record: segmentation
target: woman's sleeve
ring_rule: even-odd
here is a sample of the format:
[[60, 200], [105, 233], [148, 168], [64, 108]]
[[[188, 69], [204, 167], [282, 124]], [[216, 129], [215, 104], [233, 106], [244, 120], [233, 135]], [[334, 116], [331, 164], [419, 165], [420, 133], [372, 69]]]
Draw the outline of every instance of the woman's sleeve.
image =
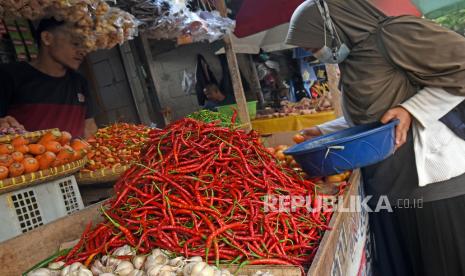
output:
[[448, 113], [459, 104], [465, 100], [465, 96], [451, 94], [441, 88], [425, 87], [408, 100], [401, 104], [401, 106], [408, 110], [423, 127], [426, 127], [432, 123], [437, 121]]
[[336, 119], [323, 124], [316, 126], [319, 128], [323, 135], [330, 134], [344, 129], [349, 128], [349, 125], [345, 118], [343, 116]]

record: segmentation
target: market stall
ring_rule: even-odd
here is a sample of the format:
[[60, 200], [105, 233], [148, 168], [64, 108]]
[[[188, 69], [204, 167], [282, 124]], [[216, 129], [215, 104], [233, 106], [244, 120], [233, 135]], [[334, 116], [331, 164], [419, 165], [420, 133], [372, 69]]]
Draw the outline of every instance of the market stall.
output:
[[[78, 239], [90, 221], [97, 223], [101, 221], [101, 217], [99, 217], [100, 205], [96, 204], [76, 213], [56, 221], [15, 238], [0, 244], [3, 249], [0, 253], [0, 259], [5, 261], [0, 271], [3, 275], [19, 275], [35, 264], [47, 258], [59, 249], [68, 247], [69, 243]], [[356, 275], [351, 272], [362, 270], [366, 263], [367, 255], [362, 258], [350, 258], [356, 253], [348, 247], [363, 249], [366, 245], [367, 224], [366, 214], [352, 213], [337, 213], [331, 220], [329, 226], [335, 231], [327, 231], [324, 236], [314, 260], [306, 275], [331, 275], [331, 273], [340, 273], [332, 275]], [[242, 275], [252, 275], [259, 271], [269, 273], [276, 276], [296, 276], [301, 275], [299, 268], [294, 266], [269, 266], [258, 265], [250, 267], [227, 266], [231, 272], [238, 272]], [[346, 195], [357, 195], [359, 187], [359, 173], [354, 173], [349, 181], [351, 185]], [[30, 251], [30, 243], [38, 240], [42, 241], [37, 244], [34, 251]], [[347, 197], [346, 207], [347, 206], [349, 197]], [[350, 253], [344, 256], [344, 252]], [[29, 258], [24, 258], [25, 254]]]
[[270, 134], [284, 132], [297, 132], [303, 129], [312, 127], [332, 120], [336, 119], [334, 111], [328, 111], [326, 112], [321, 112], [313, 114], [305, 115], [297, 115], [282, 117], [266, 119], [258, 119], [252, 121], [252, 128], [262, 134]]
[[[258, 195], [266, 189], [276, 189], [279, 182], [279, 193], [301, 192], [316, 199], [319, 189], [315, 190], [314, 181], [305, 180], [294, 171], [273, 157], [260, 142], [256, 134], [191, 119], [183, 119], [162, 130], [152, 130], [149, 134], [150, 138], [138, 161], [119, 179], [115, 189], [116, 195], [109, 200], [99, 205], [100, 217], [95, 219], [95, 206], [85, 211], [85, 220], [77, 215], [57, 222], [60, 226], [56, 227], [52, 224], [36, 230], [0, 245], [5, 248], [39, 233], [46, 241], [43, 247], [26, 260], [16, 261], [14, 266], [3, 268], [7, 274], [31, 265], [32, 259], [48, 256], [56, 250], [58, 245], [81, 236], [80, 242], [48, 260], [59, 262], [51, 265], [49, 269], [61, 269], [65, 263], [72, 264], [81, 260], [81, 265], [74, 265], [64, 269], [84, 271], [97, 270], [99, 265], [109, 266], [108, 262], [100, 257], [109, 253], [120, 256], [150, 253], [155, 248], [167, 250], [179, 257], [201, 256], [211, 264], [202, 269], [217, 270], [214, 266], [223, 268], [236, 263], [243, 265], [231, 269], [245, 269], [250, 275], [258, 269], [265, 269], [276, 275], [300, 275], [302, 270], [308, 270], [319, 248], [325, 248], [319, 242], [331, 227], [336, 213], [325, 211], [320, 203], [311, 203], [315, 211], [302, 221], [304, 209], [295, 213], [265, 213], [262, 199]], [[63, 225], [68, 225], [74, 217], [80, 225], [88, 218], [95, 222], [79, 232], [73, 231], [51, 237], [54, 229], [63, 229]], [[343, 183], [333, 185], [333, 195], [352, 193], [358, 188], [357, 174], [353, 175], [350, 187]], [[269, 235], [258, 248], [254, 240], [240, 239], [247, 225], [247, 236], [250, 232], [258, 237]], [[14, 260], [21, 246], [13, 251], [5, 250], [1, 258]], [[141, 222], [140, 211], [144, 214], [145, 227], [138, 231]], [[129, 245], [135, 248], [128, 251], [120, 247]], [[155, 210], [166, 210], [168, 217]], [[285, 244], [279, 245], [276, 241], [283, 239]], [[277, 253], [285, 249], [286, 255]], [[213, 185], [219, 180], [223, 185]], [[155, 269], [146, 264], [145, 269]], [[206, 240], [198, 237], [206, 234]], [[244, 174], [235, 173], [244, 169]], [[248, 263], [251, 267], [241, 268]], [[210, 208], [202, 202], [209, 202]], [[301, 246], [294, 246], [300, 240]], [[134, 269], [134, 264], [126, 264]], [[271, 265], [256, 267], [252, 265]], [[289, 268], [279, 267], [286, 264]], [[247, 148], [256, 148], [252, 152]], [[217, 212], [223, 215], [217, 218]], [[179, 241], [172, 243], [172, 238]], [[133, 210], [128, 213], [127, 207]], [[255, 178], [258, 182], [248, 179]]]

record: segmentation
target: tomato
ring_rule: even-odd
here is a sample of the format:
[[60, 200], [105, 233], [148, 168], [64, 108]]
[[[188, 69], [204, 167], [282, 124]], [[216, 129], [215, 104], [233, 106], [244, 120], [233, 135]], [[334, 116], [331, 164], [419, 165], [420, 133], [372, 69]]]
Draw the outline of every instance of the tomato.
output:
[[293, 137], [293, 141], [297, 144], [303, 143], [305, 141], [305, 137], [303, 135], [299, 134], [295, 134]]

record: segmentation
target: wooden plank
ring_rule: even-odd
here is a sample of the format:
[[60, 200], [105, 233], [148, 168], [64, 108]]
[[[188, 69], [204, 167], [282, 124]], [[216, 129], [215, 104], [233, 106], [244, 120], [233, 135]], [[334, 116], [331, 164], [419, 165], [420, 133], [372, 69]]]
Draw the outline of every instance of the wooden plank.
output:
[[252, 73], [251, 77], [250, 75], [251, 82], [251, 86], [253, 90], [256, 94], [259, 101], [261, 107], [263, 107], [265, 104], [264, 96], [262, 90], [260, 82], [258, 75], [257, 69], [255, 65], [251, 54], [248, 56], [249, 60], [249, 65], [251, 69]]
[[[154, 61], [154, 60], [148, 39], [144, 33], [140, 34], [141, 39], [143, 48], [143, 55], [148, 65], [149, 72], [150, 78], [153, 82], [153, 86], [155, 89], [156, 96], [159, 100], [160, 98], [159, 93], [162, 93], [159, 83], [161, 83], [161, 80], [156, 72]], [[168, 125], [170, 122], [169, 118], [168, 118], [162, 111], [163, 115], [164, 125]]]
[[[329, 226], [332, 230], [325, 232], [318, 251], [308, 272], [307, 276], [331, 275], [331, 271], [336, 254], [337, 246], [343, 223], [345, 221], [350, 217], [351, 213], [347, 212], [335, 212]], [[344, 206], [349, 206], [350, 202], [350, 196], [357, 196], [360, 183], [360, 170], [355, 170], [349, 181], [351, 184], [348, 194], [344, 197]]]
[[328, 82], [329, 90], [331, 97], [331, 102], [333, 107], [335, 111], [336, 117], [340, 117], [343, 116], [342, 107], [342, 103], [341, 98], [342, 96], [338, 86], [339, 86], [339, 82], [340, 78], [338, 76], [337, 69], [338, 71], [337, 65], [333, 64], [327, 64], [325, 65], [328, 77]]
[[227, 57], [229, 70], [231, 75], [232, 82], [235, 96], [238, 109], [238, 114], [242, 124], [244, 125], [244, 129], [248, 130], [252, 130], [251, 122], [248, 110], [246, 96], [243, 87], [236, 55], [234, 51], [230, 35], [229, 34], [224, 37], [225, 45], [225, 49]]
[[235, 265], [227, 265], [225, 266], [221, 266], [221, 268], [228, 269], [232, 273], [238, 276], [246, 276], [253, 275], [257, 272], [261, 271], [262, 272], [268, 272], [275, 276], [301, 276], [301, 272], [299, 267], [295, 266], [273, 265], [262, 265], [244, 266], [238, 271], [239, 266]]
[[6, 241], [0, 244], [0, 275], [20, 275], [35, 264], [50, 256], [57, 251], [63, 242], [72, 241], [80, 237], [85, 228], [90, 221], [96, 222], [100, 219], [99, 210], [101, 204], [95, 204], [76, 213], [48, 224], [40, 227], [22, 235]]
[[[240, 74], [239, 66], [232, 42], [231, 35], [227, 34], [224, 38], [225, 48], [225, 52], [227, 57], [229, 70], [230, 72], [235, 96], [238, 109], [238, 114], [244, 129], [249, 131], [252, 130], [252, 127], [247, 105], [247, 102]], [[224, 0], [218, 0], [214, 3], [217, 9], [223, 17], [227, 17], [227, 8], [226, 4]]]

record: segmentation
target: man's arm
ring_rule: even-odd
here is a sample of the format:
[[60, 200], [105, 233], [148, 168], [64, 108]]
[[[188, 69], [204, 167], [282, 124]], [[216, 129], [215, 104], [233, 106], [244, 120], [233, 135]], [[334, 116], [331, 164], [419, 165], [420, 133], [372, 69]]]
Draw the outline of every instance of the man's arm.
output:
[[94, 119], [95, 118], [90, 118], [85, 120], [84, 138], [86, 139], [90, 137], [96, 133], [98, 129], [98, 128]]

